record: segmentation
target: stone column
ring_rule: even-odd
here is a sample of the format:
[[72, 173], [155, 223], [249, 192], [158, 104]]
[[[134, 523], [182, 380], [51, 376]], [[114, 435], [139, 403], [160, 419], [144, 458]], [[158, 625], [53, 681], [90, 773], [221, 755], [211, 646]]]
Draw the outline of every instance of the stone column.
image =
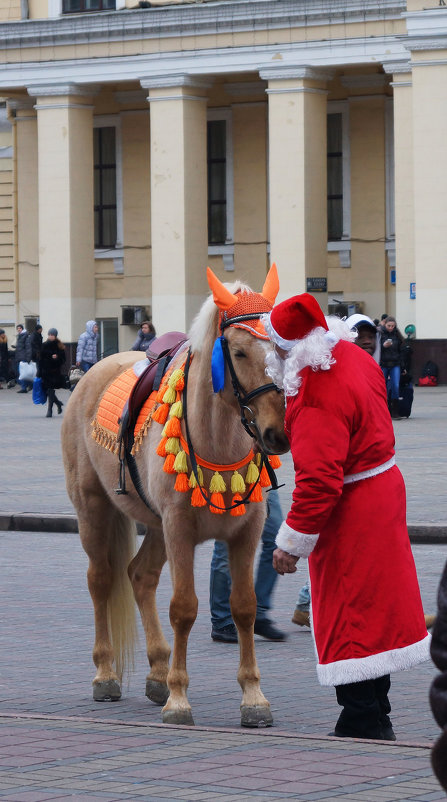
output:
[[34, 87], [28, 92], [37, 98], [39, 230], [39, 265], [40, 314], [43, 327], [56, 327], [62, 340], [73, 343], [84, 330], [86, 321], [93, 318], [95, 312], [93, 181], [93, 120], [91, 98], [96, 89], [84, 90], [73, 84]]
[[413, 166], [412, 81], [411, 68], [408, 62], [404, 64], [391, 64], [385, 66], [386, 71], [392, 73], [393, 78], [392, 83], [394, 98], [394, 174], [395, 196], [396, 275], [395, 313], [399, 328], [403, 332], [407, 324], [415, 322], [416, 306], [415, 299], [410, 299], [410, 285], [416, 281], [414, 255], [414, 189]]
[[152, 254], [152, 314], [154, 324], [158, 334], [171, 330], [187, 331], [207, 292], [206, 272], [208, 249], [207, 222], [207, 151], [206, 84], [184, 75], [168, 77], [160, 76], [141, 80], [141, 86], [149, 90], [151, 161], [151, 232]]
[[38, 194], [37, 171], [37, 119], [31, 98], [9, 100], [8, 105], [15, 128], [15, 147], [16, 151], [14, 184], [16, 196], [15, 233], [17, 265], [15, 275], [15, 289], [16, 321], [23, 324], [25, 315], [32, 314], [39, 315], [39, 263], [38, 240]]
[[[270, 257], [278, 266], [281, 288], [279, 297], [284, 298], [307, 290], [309, 279], [327, 279], [327, 98], [326, 81], [330, 75], [308, 67], [268, 68], [261, 70], [260, 77], [268, 81], [269, 127], [269, 205], [270, 227]], [[327, 312], [327, 292], [317, 292], [316, 297], [323, 309]]]

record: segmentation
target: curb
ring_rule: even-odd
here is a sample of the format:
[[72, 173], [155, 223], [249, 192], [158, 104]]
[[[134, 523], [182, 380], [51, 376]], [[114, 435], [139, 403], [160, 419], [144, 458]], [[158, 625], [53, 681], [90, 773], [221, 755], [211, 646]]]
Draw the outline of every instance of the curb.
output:
[[[78, 526], [77, 517], [73, 514], [50, 514], [28, 513], [0, 513], [0, 531], [35, 532], [58, 533], [65, 533], [69, 534], [78, 533]], [[426, 523], [427, 524], [407, 524], [411, 544], [447, 544], [447, 525]], [[146, 530], [143, 524], [137, 524], [137, 531], [138, 535], [144, 535]]]

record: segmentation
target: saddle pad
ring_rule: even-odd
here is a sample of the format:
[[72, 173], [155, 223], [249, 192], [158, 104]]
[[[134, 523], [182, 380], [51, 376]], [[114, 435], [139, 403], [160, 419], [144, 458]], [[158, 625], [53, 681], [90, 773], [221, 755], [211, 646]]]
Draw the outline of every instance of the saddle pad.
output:
[[[121, 374], [110, 384], [101, 397], [96, 415], [92, 423], [92, 437], [100, 445], [112, 452], [118, 453], [119, 447], [118, 436], [120, 427], [119, 420], [132, 390], [138, 379], [132, 367]], [[155, 406], [157, 393], [153, 392], [148, 397], [140, 410], [135, 427], [134, 434], [135, 440], [141, 441], [150, 425], [152, 408]]]

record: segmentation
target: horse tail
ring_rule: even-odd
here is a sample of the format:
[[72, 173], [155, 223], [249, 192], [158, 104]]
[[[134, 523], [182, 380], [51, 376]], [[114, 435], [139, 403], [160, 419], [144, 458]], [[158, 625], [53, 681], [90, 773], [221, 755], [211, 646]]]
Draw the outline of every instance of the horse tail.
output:
[[112, 570], [112, 587], [108, 602], [108, 625], [115, 657], [116, 672], [121, 681], [124, 673], [134, 669], [135, 659], [135, 647], [137, 640], [136, 607], [131, 583], [128, 576], [127, 569], [136, 552], [137, 541], [136, 536], [137, 532], [135, 522], [122, 513], [115, 510], [110, 535], [109, 557]]

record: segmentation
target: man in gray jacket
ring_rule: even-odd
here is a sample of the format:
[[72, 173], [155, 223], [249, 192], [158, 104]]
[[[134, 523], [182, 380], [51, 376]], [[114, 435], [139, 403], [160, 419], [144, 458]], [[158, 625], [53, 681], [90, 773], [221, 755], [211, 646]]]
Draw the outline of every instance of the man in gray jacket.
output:
[[86, 329], [79, 338], [77, 347], [76, 358], [76, 365], [86, 372], [98, 361], [97, 345], [98, 341], [98, 326], [95, 320], [91, 320], [86, 322]]

